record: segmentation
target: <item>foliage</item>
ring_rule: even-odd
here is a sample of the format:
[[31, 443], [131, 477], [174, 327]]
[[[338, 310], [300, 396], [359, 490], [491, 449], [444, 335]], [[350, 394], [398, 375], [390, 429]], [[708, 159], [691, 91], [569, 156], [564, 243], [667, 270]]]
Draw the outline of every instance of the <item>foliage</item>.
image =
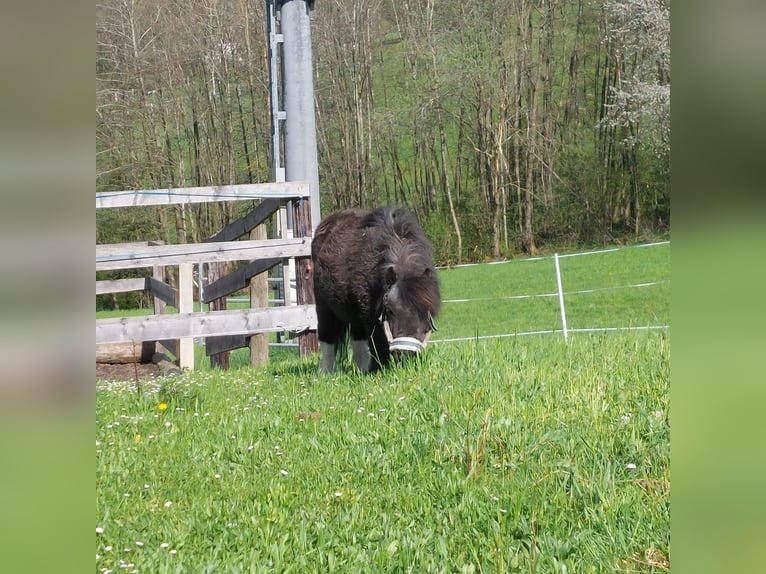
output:
[[[407, 204], [428, 224], [442, 263], [497, 258], [524, 250], [529, 253], [564, 242], [605, 243], [626, 237], [639, 238], [664, 231], [669, 223], [669, 120], [668, 17], [665, 0], [473, 2], [417, 0], [404, 6], [388, 0], [355, 0], [316, 5], [312, 26], [323, 212], [354, 205]], [[141, 189], [265, 181], [270, 178], [268, 94], [264, 4], [216, 0], [212, 2], [106, 2], [97, 5], [97, 190]], [[132, 225], [128, 209], [98, 220], [100, 240], [127, 241], [135, 229], [171, 242], [197, 241], [210, 235], [236, 215], [232, 206], [153, 211], [141, 226]]]

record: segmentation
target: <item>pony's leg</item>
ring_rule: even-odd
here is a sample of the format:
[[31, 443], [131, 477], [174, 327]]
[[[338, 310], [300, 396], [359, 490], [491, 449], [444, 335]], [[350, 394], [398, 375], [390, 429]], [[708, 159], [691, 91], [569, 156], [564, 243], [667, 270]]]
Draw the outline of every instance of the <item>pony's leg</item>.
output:
[[320, 369], [326, 373], [331, 373], [335, 372], [337, 364], [336, 361], [336, 356], [338, 345], [337, 343], [329, 343], [322, 341], [319, 342], [320, 348]]
[[369, 347], [368, 339], [352, 339], [351, 342], [353, 361], [361, 372], [368, 372], [370, 368], [371, 357]]
[[317, 304], [316, 308], [317, 316], [317, 331], [320, 349], [320, 370], [326, 373], [334, 373], [337, 367], [336, 355], [345, 333], [345, 327], [330, 310], [322, 305]]
[[379, 324], [374, 328], [369, 340], [369, 349], [372, 358], [371, 363], [371, 371], [381, 369], [387, 365], [389, 361], [390, 354], [388, 341], [385, 335], [383, 327]]
[[359, 370], [366, 373], [370, 370], [371, 357], [369, 347], [369, 337], [364, 328], [354, 327], [352, 326], [350, 331], [351, 339], [352, 355], [353, 361]]

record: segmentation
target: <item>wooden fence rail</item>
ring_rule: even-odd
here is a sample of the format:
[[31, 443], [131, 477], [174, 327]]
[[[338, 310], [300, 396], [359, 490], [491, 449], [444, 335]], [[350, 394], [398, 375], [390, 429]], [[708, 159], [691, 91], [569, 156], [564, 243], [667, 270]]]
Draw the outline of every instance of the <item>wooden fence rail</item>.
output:
[[[263, 240], [235, 240], [276, 213], [281, 207], [294, 202], [300, 228], [296, 235], [303, 235], [307, 225], [302, 204], [309, 195], [309, 183], [301, 181], [294, 182], [115, 192], [96, 194], [96, 208], [119, 208], [154, 205], [172, 205], [224, 201], [261, 200], [249, 214], [233, 222], [203, 243], [195, 244], [167, 245], [158, 241], [96, 245], [96, 271], [153, 268], [153, 277], [96, 281], [96, 295], [141, 290], [148, 290], [155, 299], [155, 315], [101, 319], [96, 320], [96, 343], [102, 345], [116, 343], [158, 341], [178, 356], [180, 367], [194, 369], [194, 337], [207, 337], [220, 348], [239, 344], [252, 334], [286, 331], [303, 334], [317, 328], [314, 304], [299, 304], [290, 306], [202, 312], [193, 312], [193, 264], [235, 261], [246, 261], [250, 263], [218, 281], [211, 294], [218, 298], [244, 287], [253, 274], [261, 273], [291, 257], [304, 262], [310, 257], [311, 237], [286, 237]], [[178, 290], [164, 282], [166, 266], [178, 266]], [[178, 307], [178, 314], [164, 314], [165, 304]], [[298, 303], [306, 303], [307, 298], [313, 301], [310, 293], [298, 297]], [[298, 277], [299, 291], [304, 277]]]

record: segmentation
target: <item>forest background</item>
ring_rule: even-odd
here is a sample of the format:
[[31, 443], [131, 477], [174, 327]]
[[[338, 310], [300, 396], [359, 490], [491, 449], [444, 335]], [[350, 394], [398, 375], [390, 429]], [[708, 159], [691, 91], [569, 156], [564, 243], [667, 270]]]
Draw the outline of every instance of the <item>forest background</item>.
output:
[[[415, 211], [434, 244], [438, 264], [494, 259], [546, 250], [643, 240], [668, 234], [670, 218], [670, 28], [668, 0], [319, 0], [314, 8], [312, 28], [322, 215], [346, 206], [406, 205]], [[105, 191], [270, 182], [270, 129], [265, 2], [240, 0], [106, 0], [96, 5], [96, 191]], [[98, 243], [159, 239], [171, 243], [200, 242], [252, 207], [241, 203], [97, 211]]]

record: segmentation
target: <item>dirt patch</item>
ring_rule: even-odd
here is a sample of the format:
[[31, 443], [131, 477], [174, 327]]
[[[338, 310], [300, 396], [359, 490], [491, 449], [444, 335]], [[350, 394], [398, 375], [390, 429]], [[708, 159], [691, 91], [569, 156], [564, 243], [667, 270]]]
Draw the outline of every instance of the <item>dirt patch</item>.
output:
[[158, 365], [153, 363], [134, 363], [118, 364], [96, 363], [96, 380], [113, 381], [118, 381], [143, 380], [149, 378], [154, 378], [160, 376], [162, 372]]

